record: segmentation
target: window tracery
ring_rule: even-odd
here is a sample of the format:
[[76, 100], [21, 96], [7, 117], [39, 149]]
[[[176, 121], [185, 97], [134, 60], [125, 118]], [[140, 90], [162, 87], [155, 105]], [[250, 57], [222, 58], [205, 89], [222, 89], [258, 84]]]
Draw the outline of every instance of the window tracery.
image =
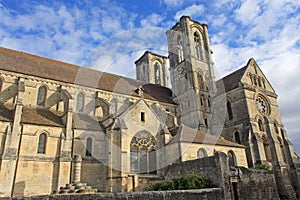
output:
[[136, 173], [146, 174], [151, 173], [156, 173], [156, 149], [157, 147], [155, 138], [149, 133], [145, 131], [137, 133], [133, 138], [132, 138], [130, 146], [130, 162], [131, 172]]
[[259, 110], [261, 114], [265, 115], [269, 115], [270, 110], [268, 102], [265, 99], [265, 98], [260, 95], [256, 98], [256, 106], [258, 110]]

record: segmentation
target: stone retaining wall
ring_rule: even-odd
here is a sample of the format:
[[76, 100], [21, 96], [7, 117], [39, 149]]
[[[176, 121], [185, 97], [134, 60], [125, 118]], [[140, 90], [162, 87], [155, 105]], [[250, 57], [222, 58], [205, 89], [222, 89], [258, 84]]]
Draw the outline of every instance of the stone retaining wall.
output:
[[175, 200], [173, 199], [182, 200], [200, 200], [198, 199], [207, 200], [213, 199], [216, 200], [224, 200], [222, 189], [218, 188], [211, 188], [209, 189], [195, 190], [191, 190], [157, 191], [141, 192], [119, 193], [93, 194], [89, 194], [67, 195], [56, 195], [42, 196], [38, 196], [23, 198], [0, 198], [0, 200], [67, 200], [65, 199], [72, 200], [129, 200], [139, 200], [143, 199], [160, 200]]

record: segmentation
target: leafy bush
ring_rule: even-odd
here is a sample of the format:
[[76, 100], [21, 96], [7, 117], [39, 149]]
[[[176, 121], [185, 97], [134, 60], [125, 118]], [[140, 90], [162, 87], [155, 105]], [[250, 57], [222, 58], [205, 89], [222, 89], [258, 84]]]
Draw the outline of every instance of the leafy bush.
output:
[[175, 178], [170, 181], [162, 181], [156, 182], [144, 188], [144, 190], [151, 191], [170, 190], [178, 190], [197, 189], [209, 188], [213, 187], [213, 186], [212, 182], [208, 179], [207, 179], [195, 174], [187, 174], [185, 178], [181, 177]]
[[260, 169], [269, 170], [270, 168], [270, 166], [265, 164], [257, 164], [257, 166], [256, 164], [254, 168], [256, 169]]

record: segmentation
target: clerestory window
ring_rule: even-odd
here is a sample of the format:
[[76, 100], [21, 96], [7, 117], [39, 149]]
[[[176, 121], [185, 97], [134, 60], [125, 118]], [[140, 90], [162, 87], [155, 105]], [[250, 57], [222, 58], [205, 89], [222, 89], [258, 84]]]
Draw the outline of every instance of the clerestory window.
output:
[[45, 106], [46, 97], [47, 93], [47, 89], [46, 86], [41, 86], [41, 88], [40, 86], [38, 90], [37, 101], [37, 105], [40, 106]]

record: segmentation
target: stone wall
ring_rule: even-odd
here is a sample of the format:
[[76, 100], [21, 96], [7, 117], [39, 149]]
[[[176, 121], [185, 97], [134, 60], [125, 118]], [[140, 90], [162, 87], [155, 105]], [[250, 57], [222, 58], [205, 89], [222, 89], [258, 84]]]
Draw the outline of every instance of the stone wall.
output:
[[237, 183], [238, 193], [240, 199], [249, 199], [249, 195], [251, 199], [279, 199], [276, 183], [275, 178], [273, 173], [267, 171], [261, 170], [255, 170], [248, 174], [244, 174], [240, 175], [240, 178]]
[[162, 175], [166, 180], [170, 180], [176, 177], [183, 177], [187, 174], [197, 174], [209, 179], [213, 182], [214, 186], [223, 189], [225, 199], [233, 199], [233, 196], [236, 195], [241, 199], [279, 199], [275, 178], [274, 174], [270, 171], [262, 170], [248, 169], [244, 168], [244, 173], [240, 170], [238, 168], [230, 170], [227, 164], [227, 156], [223, 153], [218, 152], [212, 157], [208, 157], [200, 159], [188, 161], [182, 163], [178, 163], [171, 165], [167, 167], [162, 171]]
[[[86, 199], [109, 200], [129, 200], [127, 199], [134, 200], [146, 199], [157, 200], [167, 200], [182, 199], [197, 200], [201, 199], [205, 200], [212, 199], [216, 200], [220, 200], [224, 199], [222, 189], [218, 188], [210, 188], [212, 189], [194, 190], [189, 190], [167, 191], [152, 191], [148, 192], [122, 193], [118, 193], [96, 194], [89, 194], [67, 195], [61, 195], [41, 196], [29, 197], [25, 200], [61, 200], [68, 199], [77, 200]], [[2, 200], [21, 200], [26, 198], [0, 198]]]
[[[222, 164], [226, 166], [226, 163], [221, 163], [219, 160], [219, 153], [218, 153], [213, 156], [200, 159], [199, 159], [187, 161], [180, 163], [176, 163], [168, 166], [162, 170], [162, 175], [166, 180], [170, 180], [176, 177], [183, 177], [187, 174], [197, 174], [202, 176], [211, 180], [215, 186], [220, 187], [222, 187], [222, 168], [221, 166]], [[226, 156], [225, 153], [224, 156]]]

